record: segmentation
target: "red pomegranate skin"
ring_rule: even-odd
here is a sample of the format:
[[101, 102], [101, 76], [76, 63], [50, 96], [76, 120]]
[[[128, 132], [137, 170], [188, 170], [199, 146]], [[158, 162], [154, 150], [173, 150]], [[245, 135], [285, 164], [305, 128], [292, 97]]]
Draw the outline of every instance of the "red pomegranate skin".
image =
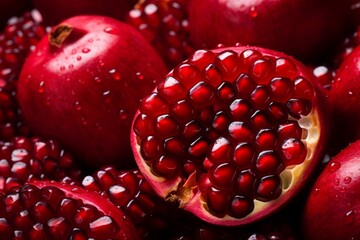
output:
[[50, 1], [44, 0], [33, 0], [34, 6], [40, 11], [44, 18], [44, 23], [51, 25], [56, 25], [62, 21], [68, 18], [78, 15], [100, 15], [112, 17], [123, 21], [127, 13], [132, 7], [136, 2], [136, 0], [77, 0], [73, 1], [65, 0], [54, 0]]
[[317, 179], [310, 192], [304, 209], [302, 222], [305, 239], [325, 239], [329, 240], [356, 239], [360, 239], [360, 194], [359, 190], [360, 184], [360, 167], [359, 163], [360, 157], [360, 141], [357, 141], [347, 147], [332, 159], [327, 165]]
[[295, 0], [291, 1], [281, 0], [276, 1], [260, 0], [192, 0], [189, 4], [189, 15], [190, 37], [196, 48], [214, 48], [220, 43], [229, 46], [239, 43], [245, 45], [253, 45], [272, 49], [284, 52], [295, 57], [300, 60], [308, 62], [314, 62], [319, 58], [323, 59], [333, 51], [335, 46], [349, 29], [351, 25], [350, 0], [315, 0], [311, 1], [305, 0]]
[[331, 149], [335, 154], [350, 143], [360, 138], [360, 127], [359, 123], [360, 119], [360, 112], [358, 108], [360, 103], [360, 47], [356, 47], [352, 53], [345, 58], [337, 71], [330, 88], [329, 95], [330, 106], [332, 107], [332, 118], [334, 121], [334, 127], [331, 135]]
[[129, 165], [129, 161], [121, 161], [121, 159], [132, 159], [129, 137], [132, 118], [138, 106], [139, 100], [150, 92], [154, 87], [158, 79], [162, 79], [166, 72], [165, 64], [150, 45], [137, 31], [125, 24], [111, 18], [98, 16], [78, 16], [64, 21], [63, 25], [74, 27], [71, 33], [59, 47], [51, 45], [49, 41], [49, 36], [44, 37], [27, 59], [22, 70], [18, 85], [18, 98], [24, 118], [33, 132], [41, 136], [54, 138], [75, 154], [85, 164], [84, 167], [94, 167], [112, 163], [117, 166]]

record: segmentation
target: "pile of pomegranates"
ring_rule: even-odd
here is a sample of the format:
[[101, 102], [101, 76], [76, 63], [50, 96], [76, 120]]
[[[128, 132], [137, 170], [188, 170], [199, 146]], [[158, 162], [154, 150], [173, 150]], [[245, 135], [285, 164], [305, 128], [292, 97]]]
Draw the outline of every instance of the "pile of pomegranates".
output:
[[360, 195], [357, 190], [360, 185], [360, 24], [360, 0], [140, 0], [14, 1], [5, 0], [0, 3], [0, 239], [71, 239], [172, 240], [305, 239], [360, 239]]

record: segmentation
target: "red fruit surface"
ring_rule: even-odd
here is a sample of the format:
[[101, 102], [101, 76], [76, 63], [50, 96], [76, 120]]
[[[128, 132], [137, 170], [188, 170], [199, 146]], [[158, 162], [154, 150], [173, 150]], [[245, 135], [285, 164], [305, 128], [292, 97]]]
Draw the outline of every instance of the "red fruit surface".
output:
[[132, 118], [139, 104], [139, 100], [150, 92], [158, 81], [162, 79], [166, 71], [164, 63], [147, 41], [135, 30], [126, 24], [110, 18], [98, 16], [78, 16], [65, 21], [54, 29], [49, 36], [44, 37], [27, 59], [22, 70], [18, 86], [18, 98], [24, 118], [33, 132], [40, 136], [53, 138], [75, 154], [87, 166], [94, 167], [112, 163], [118, 166], [129, 165], [129, 162], [121, 162], [121, 159], [132, 159], [129, 137]]
[[50, 1], [44, 0], [32, 0], [34, 7], [40, 11], [44, 18], [44, 22], [49, 25], [53, 26], [58, 24], [62, 21], [68, 18], [79, 15], [101, 15], [110, 17], [115, 18], [120, 20], [124, 20], [127, 13], [132, 7], [136, 2], [136, 0], [100, 0], [102, 1], [94, 0], [78, 0], [74, 1], [64, 0], [54, 0]]
[[74, 181], [80, 181], [83, 176], [83, 172], [79, 169], [70, 153], [60, 147], [58, 143], [52, 140], [45, 140], [35, 137], [31, 138], [21, 137], [15, 137], [12, 141], [6, 142], [0, 142], [0, 191], [4, 192], [14, 186], [21, 186], [28, 181], [36, 179], [47, 179], [60, 181], [68, 178]]
[[341, 1], [337, 0], [294, 0], [290, 1], [284, 0], [273, 1], [261, 0], [191, 0], [189, 6], [189, 15], [190, 37], [195, 47], [200, 48], [214, 48], [220, 43], [230, 46], [239, 43], [245, 45], [255, 45], [281, 51], [285, 53], [307, 62], [322, 59], [332, 53], [336, 45], [344, 36], [351, 26], [351, 0], [345, 0]]
[[337, 152], [350, 143], [360, 138], [360, 113], [359, 109], [360, 99], [360, 83], [359, 85], [360, 77], [360, 47], [356, 47], [350, 55], [346, 57], [337, 71], [329, 93], [330, 106], [332, 107], [332, 118], [334, 121], [334, 127], [331, 134], [331, 142], [334, 152]]
[[92, 239], [137, 240], [139, 238], [135, 229], [130, 220], [121, 211], [105, 198], [93, 192], [85, 190], [81, 188], [59, 183], [46, 181], [37, 181], [20, 187], [15, 187], [9, 190], [4, 194], [0, 194], [0, 236], [4, 239]]
[[1, 0], [0, 3], [0, 31], [5, 27], [6, 21], [11, 17], [20, 15], [26, 10], [31, 8], [31, 4], [30, 1], [26, 0]]
[[220, 225], [241, 225], [258, 220], [280, 208], [300, 190], [322, 157], [326, 135], [325, 112], [322, 94], [318, 90], [315, 77], [310, 70], [294, 59], [281, 53], [257, 47], [236, 47], [211, 50], [199, 50], [192, 56], [172, 70], [150, 95], [143, 99], [133, 122], [133, 129], [131, 133], [131, 142], [137, 165], [157, 193], [166, 200], [177, 202], [181, 207], [191, 212], [207, 222]]
[[127, 22], [139, 30], [143, 35], [150, 42], [166, 61], [169, 67], [173, 67], [190, 56], [195, 51], [189, 39], [188, 8], [187, 8], [189, 0], [146, 0], [138, 2], [128, 15]]
[[305, 207], [302, 220], [304, 237], [309, 240], [316, 239], [338, 240], [349, 239], [360, 239], [360, 203], [360, 194], [359, 190], [360, 184], [360, 141], [357, 141], [347, 147], [337, 155], [330, 161], [317, 179], [310, 192]]

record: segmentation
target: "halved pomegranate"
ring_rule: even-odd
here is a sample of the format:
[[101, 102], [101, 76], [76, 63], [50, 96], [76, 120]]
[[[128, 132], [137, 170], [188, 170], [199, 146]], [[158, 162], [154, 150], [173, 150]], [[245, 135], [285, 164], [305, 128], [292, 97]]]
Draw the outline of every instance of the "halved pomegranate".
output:
[[120, 240], [135, 240], [139, 238], [135, 229], [128, 217], [119, 209], [108, 200], [94, 192], [85, 190], [81, 188], [59, 183], [46, 181], [37, 181], [32, 183], [10, 189], [4, 195], [0, 192], [0, 233], [1, 239], [71, 239], [75, 240], [86, 239], [94, 239], [103, 240], [107, 239]]
[[132, 148], [139, 168], [159, 195], [167, 200], [178, 202], [179, 206], [191, 212], [207, 222], [220, 225], [240, 225], [252, 222], [270, 214], [281, 207], [299, 191], [321, 158], [324, 147], [326, 132], [325, 124], [324, 101], [313, 74], [299, 62], [281, 53], [257, 47], [234, 47], [211, 50], [199, 50], [169, 73], [166, 77], [148, 97], [143, 99], [133, 121], [133, 129], [131, 133]]

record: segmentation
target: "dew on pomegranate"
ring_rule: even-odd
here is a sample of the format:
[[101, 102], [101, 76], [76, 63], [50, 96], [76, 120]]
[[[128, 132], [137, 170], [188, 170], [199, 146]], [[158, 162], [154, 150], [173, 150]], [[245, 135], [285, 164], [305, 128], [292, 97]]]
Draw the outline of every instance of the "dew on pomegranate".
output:
[[329, 170], [330, 172], [334, 172], [340, 168], [341, 167], [341, 163], [339, 162], [333, 161], [335, 162], [331, 162], [330, 165]]
[[112, 78], [117, 81], [121, 80], [121, 74], [115, 69], [111, 69], [109, 72]]
[[353, 210], [349, 210], [351, 211], [346, 212], [343, 220], [346, 225], [349, 225], [354, 223], [355, 215], [355, 211]]
[[349, 176], [346, 176], [343, 181], [344, 181], [345, 184], [350, 184], [352, 180], [353, 179]]
[[89, 53], [91, 50], [88, 48], [83, 48], [82, 51], [84, 53]]

